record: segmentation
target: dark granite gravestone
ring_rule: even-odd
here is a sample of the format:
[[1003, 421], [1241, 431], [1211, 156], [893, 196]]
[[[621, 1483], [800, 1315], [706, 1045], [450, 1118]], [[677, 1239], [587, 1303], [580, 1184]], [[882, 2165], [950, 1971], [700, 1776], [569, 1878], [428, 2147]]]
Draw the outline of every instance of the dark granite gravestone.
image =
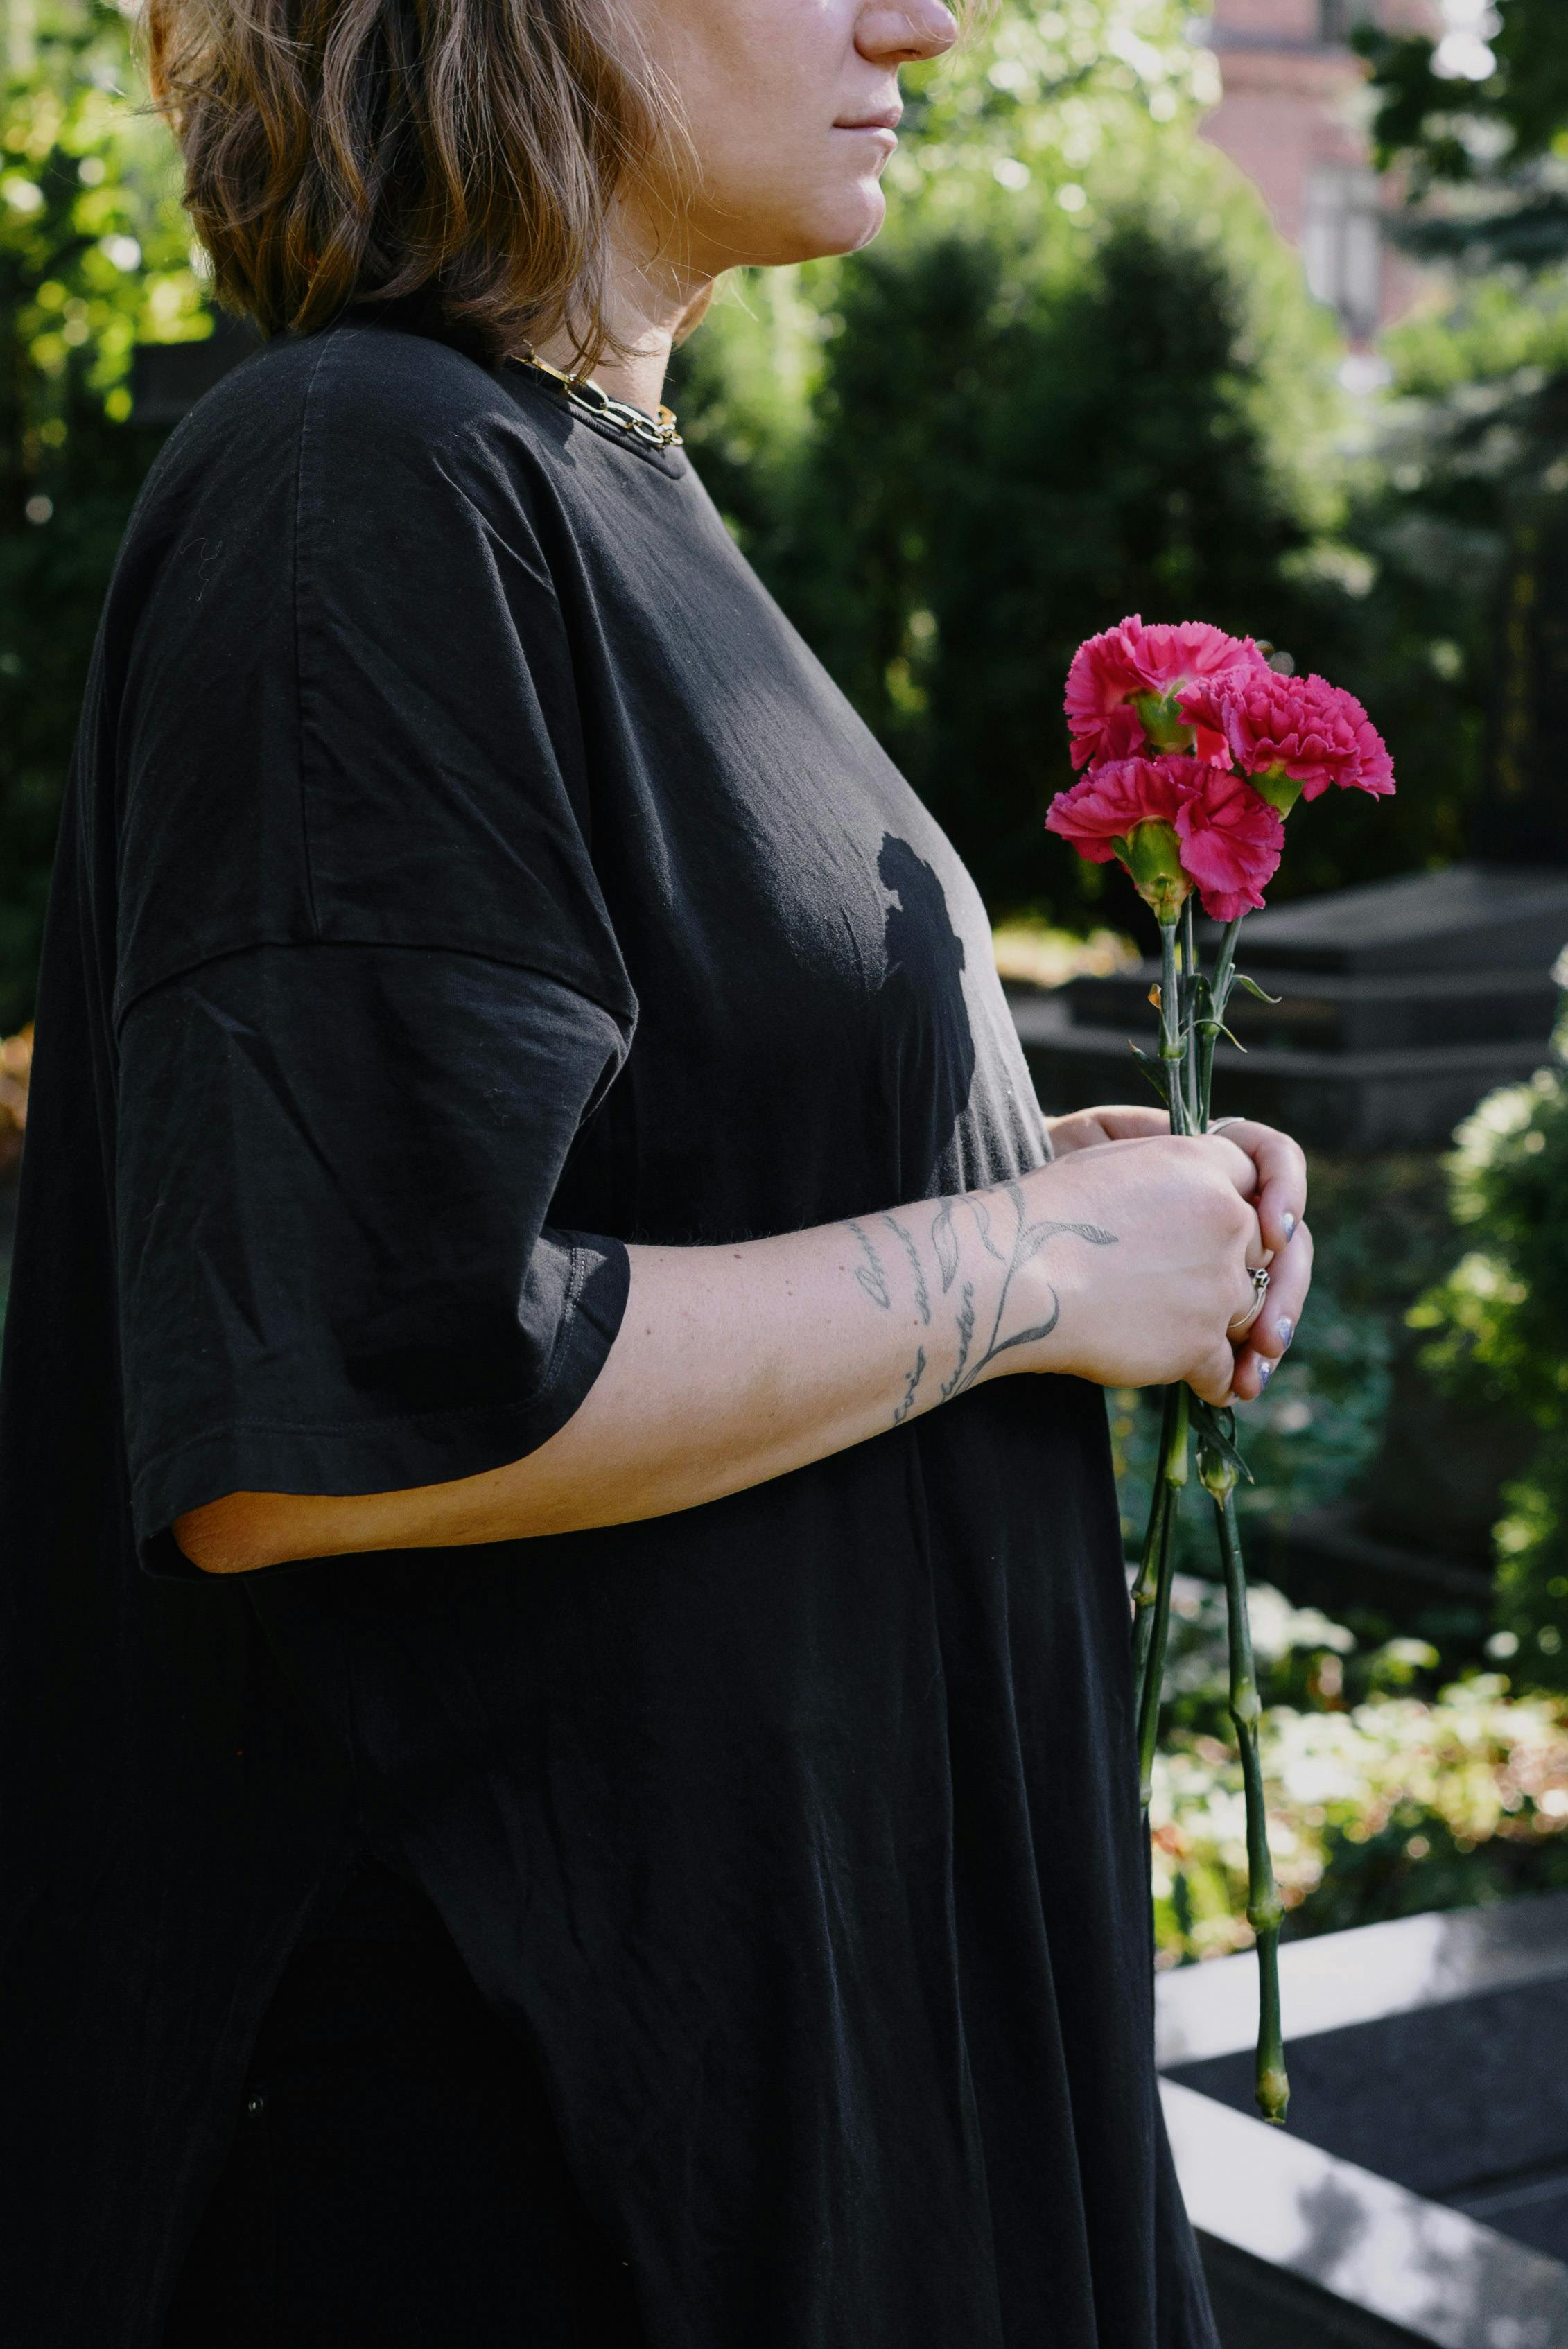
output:
[[1568, 2342], [1568, 1895], [1552, 1895], [1453, 1915], [1424, 1916], [1285, 1945], [1280, 1958], [1292, 2098], [1287, 2133], [1251, 2117], [1256, 1969], [1250, 1956], [1216, 1961], [1161, 1976], [1158, 1991], [1159, 2064], [1177, 2163], [1210, 2275], [1225, 2349], [1351, 2349], [1351, 2344], [1440, 2344], [1440, 2349], [1564, 2349]]
[[[1529, 1074], [1544, 1060], [1558, 1001], [1552, 967], [1568, 937], [1568, 870], [1461, 864], [1443, 872], [1352, 888], [1252, 916], [1242, 934], [1241, 964], [1279, 1002], [1266, 1005], [1238, 992], [1230, 1009], [1236, 1042], [1218, 1050], [1214, 1097], [1223, 1110], [1262, 1116], [1320, 1147], [1358, 1153], [1441, 1144], [1485, 1092]], [[1096, 1100], [1138, 1100], [1147, 1089], [1129, 1046], [1151, 1047], [1154, 1019], [1147, 998], [1158, 968], [1148, 964], [1113, 978], [1079, 978], [1054, 993], [1011, 988], [1013, 1012], [1043, 1104], [1051, 1113]]]

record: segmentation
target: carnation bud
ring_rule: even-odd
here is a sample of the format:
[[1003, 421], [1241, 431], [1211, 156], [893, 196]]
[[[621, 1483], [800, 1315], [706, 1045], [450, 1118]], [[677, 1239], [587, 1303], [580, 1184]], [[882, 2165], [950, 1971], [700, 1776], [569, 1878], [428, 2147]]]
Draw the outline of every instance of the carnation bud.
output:
[[1238, 1472], [1233, 1461], [1218, 1448], [1200, 1440], [1198, 1456], [1199, 1476], [1205, 1490], [1215, 1502], [1223, 1502], [1234, 1491], [1239, 1481]]
[[1192, 882], [1181, 866], [1179, 842], [1173, 825], [1152, 820], [1135, 825], [1129, 834], [1116, 843], [1118, 854], [1139, 895], [1162, 924], [1173, 923], [1191, 891]]

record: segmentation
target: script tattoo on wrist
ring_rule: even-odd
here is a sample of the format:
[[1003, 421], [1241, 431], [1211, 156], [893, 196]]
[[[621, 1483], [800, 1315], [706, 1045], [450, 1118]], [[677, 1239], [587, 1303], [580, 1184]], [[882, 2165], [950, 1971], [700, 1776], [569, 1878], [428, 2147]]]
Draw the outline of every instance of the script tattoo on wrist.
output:
[[908, 1376], [904, 1396], [893, 1413], [893, 1424], [900, 1424], [912, 1410], [916, 1392], [923, 1376], [927, 1364], [926, 1351], [923, 1346], [918, 1349], [916, 1361]]
[[[1018, 1275], [1052, 1242], [1066, 1235], [1096, 1247], [1117, 1245], [1117, 1235], [1093, 1224], [1030, 1217], [1025, 1195], [1018, 1181], [1007, 1181], [990, 1193], [945, 1195], [938, 1202], [929, 1227], [930, 1267], [909, 1225], [886, 1211], [879, 1219], [898, 1241], [909, 1268], [914, 1309], [922, 1327], [933, 1327], [933, 1284], [944, 1299], [958, 1289], [950, 1307], [953, 1355], [950, 1373], [936, 1380], [934, 1399], [945, 1402], [973, 1386], [999, 1357], [1020, 1347], [1043, 1342], [1055, 1331], [1062, 1315], [1061, 1299], [1054, 1284], [1045, 1284], [1051, 1306], [1046, 1317], [1010, 1330], [1007, 1325]], [[853, 1268], [856, 1282], [879, 1310], [891, 1311], [894, 1298], [887, 1267], [863, 1225], [850, 1218], [846, 1225], [865, 1259]], [[967, 1274], [965, 1245], [975, 1246], [1002, 1268], [1001, 1279], [987, 1275], [986, 1287], [995, 1282], [995, 1310], [988, 1312], [989, 1332], [977, 1302], [979, 1281]], [[927, 1347], [919, 1345], [891, 1421], [899, 1426], [912, 1414], [929, 1364]], [[985, 1270], [971, 1256], [970, 1262], [978, 1274]], [[1003, 1200], [1012, 1212], [1009, 1227]]]
[[956, 1319], [958, 1350], [956, 1364], [950, 1376], [940, 1386], [940, 1400], [947, 1401], [958, 1391], [967, 1366], [975, 1322], [974, 1285], [967, 1280], [962, 1286]]
[[865, 1255], [867, 1263], [856, 1268], [855, 1277], [857, 1284], [881, 1310], [891, 1309], [891, 1299], [882, 1264], [872, 1243], [860, 1225], [850, 1218], [846, 1227], [855, 1237]]
[[929, 1326], [931, 1319], [929, 1298], [918, 1248], [909, 1232], [890, 1214], [885, 1214], [881, 1219], [893, 1232], [900, 1243], [910, 1265], [914, 1285], [916, 1304], [923, 1324]]

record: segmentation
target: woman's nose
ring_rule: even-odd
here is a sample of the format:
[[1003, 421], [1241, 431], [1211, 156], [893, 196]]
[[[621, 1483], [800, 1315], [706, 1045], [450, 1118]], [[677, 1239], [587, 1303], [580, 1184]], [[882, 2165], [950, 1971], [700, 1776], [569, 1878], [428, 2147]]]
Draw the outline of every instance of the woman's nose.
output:
[[940, 56], [952, 46], [958, 36], [957, 19], [941, 0], [872, 0], [863, 10], [857, 26], [856, 47], [870, 61], [881, 64], [912, 62]]

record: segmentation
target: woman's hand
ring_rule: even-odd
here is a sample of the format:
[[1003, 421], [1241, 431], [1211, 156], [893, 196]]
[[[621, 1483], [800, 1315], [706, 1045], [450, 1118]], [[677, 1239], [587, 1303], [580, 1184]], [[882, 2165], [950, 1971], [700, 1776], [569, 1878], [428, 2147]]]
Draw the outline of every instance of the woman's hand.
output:
[[[1227, 1328], [1245, 1318], [1256, 1294], [1250, 1275], [1268, 1255], [1250, 1198], [1257, 1179], [1252, 1160], [1226, 1136], [1174, 1139], [1167, 1133], [1103, 1143], [1074, 1153], [1024, 1180], [1030, 1215], [1059, 1231], [1035, 1258], [1031, 1276], [1052, 1299], [1056, 1323], [1049, 1342], [1017, 1363], [1020, 1369], [1064, 1370], [1106, 1386], [1134, 1386], [1183, 1381], [1207, 1401], [1220, 1404], [1232, 1399], [1238, 1361]], [[1101, 1234], [1097, 1246], [1074, 1235]]]
[[[1305, 1222], [1307, 1190], [1305, 1161], [1299, 1145], [1286, 1134], [1258, 1122], [1231, 1117], [1213, 1128], [1249, 1157], [1255, 1172], [1251, 1199], [1256, 1212], [1271, 1282], [1262, 1313], [1234, 1350], [1233, 1398], [1243, 1402], [1260, 1395], [1298, 1328], [1312, 1279], [1314, 1244]], [[1152, 1105], [1100, 1106], [1046, 1122], [1053, 1147], [1058, 1161], [1114, 1143], [1167, 1137], [1169, 1130], [1166, 1112]]]

